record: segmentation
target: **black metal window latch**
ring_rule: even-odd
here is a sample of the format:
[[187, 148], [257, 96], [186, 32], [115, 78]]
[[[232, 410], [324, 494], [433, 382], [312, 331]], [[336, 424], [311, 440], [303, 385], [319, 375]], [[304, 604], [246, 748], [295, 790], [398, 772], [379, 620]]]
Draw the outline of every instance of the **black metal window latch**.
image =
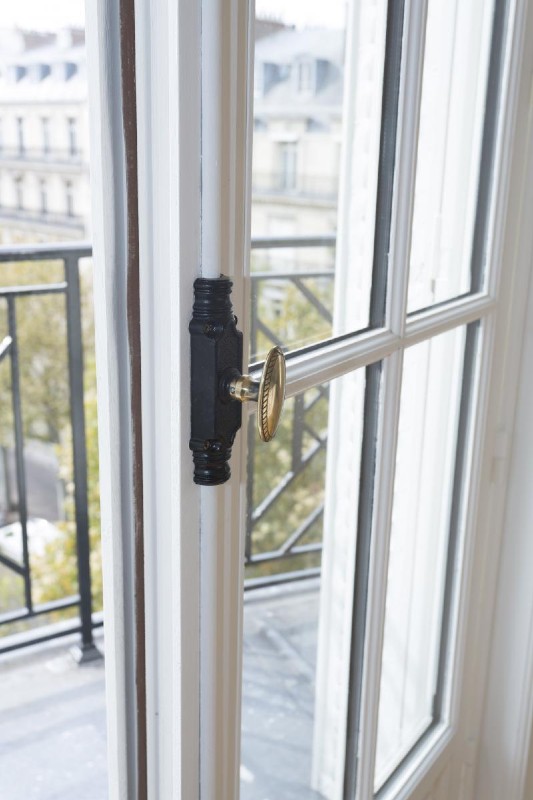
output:
[[193, 454], [195, 484], [213, 486], [226, 482], [231, 476], [229, 462], [235, 437], [242, 423], [242, 402], [257, 401], [257, 428], [262, 441], [269, 442], [275, 434], [283, 406], [285, 394], [285, 359], [279, 347], [272, 348], [266, 358], [260, 380], [256, 381], [251, 376], [242, 374], [243, 362], [243, 335], [238, 330], [231, 300], [232, 281], [224, 276], [214, 279], [199, 278], [195, 281], [193, 312], [189, 328], [191, 336], [191, 434], [189, 446]]

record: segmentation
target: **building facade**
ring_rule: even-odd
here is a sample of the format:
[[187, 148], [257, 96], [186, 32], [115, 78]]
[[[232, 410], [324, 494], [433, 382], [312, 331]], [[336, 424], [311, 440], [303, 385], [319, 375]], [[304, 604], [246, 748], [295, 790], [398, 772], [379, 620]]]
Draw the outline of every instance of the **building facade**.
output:
[[1, 40], [3, 56], [0, 67], [0, 242], [77, 240], [90, 238], [90, 198], [87, 87], [84, 31], [77, 29], [67, 29], [54, 34], [37, 34], [20, 31], [3, 31]]
[[[301, 30], [286, 28], [257, 39], [255, 52], [254, 117], [252, 191], [252, 234], [256, 236], [296, 236], [330, 234], [336, 231], [339, 169], [342, 127], [344, 32], [339, 30], [315, 29]], [[333, 255], [316, 248], [312, 251], [293, 252], [285, 256], [294, 264], [294, 258], [333, 267]], [[282, 253], [272, 254], [267, 252], [263, 258], [279, 263]]]
[[[0, 32], [0, 198], [0, 240], [4, 242], [90, 239], [90, 201], [87, 87], [84, 31], [70, 28], [59, 32], [39, 34], [16, 30]], [[342, 117], [344, 32], [335, 30], [298, 30], [258, 19], [256, 26], [252, 200], [252, 233], [256, 236], [287, 236], [335, 233]], [[297, 256], [333, 266], [332, 255], [317, 251]], [[270, 254], [266, 251], [258, 261], [264, 266], [271, 262]], [[288, 258], [279, 252], [274, 262], [283, 264]]]

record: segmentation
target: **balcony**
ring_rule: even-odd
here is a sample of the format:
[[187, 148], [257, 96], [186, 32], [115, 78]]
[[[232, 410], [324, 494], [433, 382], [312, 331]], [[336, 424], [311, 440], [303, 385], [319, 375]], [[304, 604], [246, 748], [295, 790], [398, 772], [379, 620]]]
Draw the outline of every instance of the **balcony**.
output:
[[15, 223], [19, 226], [25, 228], [29, 228], [33, 231], [50, 233], [51, 230], [56, 230], [65, 231], [74, 235], [82, 236], [85, 232], [85, 221], [83, 217], [72, 214], [44, 211], [39, 211], [31, 209], [8, 207], [0, 206], [0, 222], [5, 221]]
[[[0, 248], [0, 390], [10, 394], [0, 424], [0, 616], [0, 679], [5, 689], [0, 726], [0, 769], [3, 755], [18, 768], [3, 769], [2, 787], [11, 800], [23, 800], [41, 783], [55, 798], [105, 800], [105, 707], [103, 662], [99, 655], [105, 650], [100, 587], [97, 477], [95, 473], [95, 396], [91, 323], [86, 314], [91, 307], [90, 244]], [[242, 798], [259, 800], [267, 790], [274, 797], [284, 797], [289, 787], [308, 799], [312, 730], [308, 723], [313, 704], [323, 497], [312, 489], [323, 464], [326, 442], [322, 422], [327, 411], [328, 393], [326, 387], [290, 401], [274, 462], [285, 449], [291, 458], [266, 469], [255, 448], [255, 437], [250, 437], [246, 555], [243, 704]], [[331, 264], [334, 236], [254, 240], [252, 247], [262, 264], [266, 255], [278, 269], [257, 271], [252, 274], [252, 359], [258, 359], [273, 342], [294, 343], [280, 325], [279, 310], [296, 304], [322, 325], [321, 336], [331, 330], [333, 270], [307, 268], [301, 263], [288, 271], [278, 253], [322, 252], [325, 264]], [[47, 433], [41, 426], [45, 408], [34, 414], [29, 404], [41, 402], [33, 392], [41, 380], [64, 401], [58, 425], [51, 414]], [[269, 708], [270, 729], [259, 736], [255, 719]], [[311, 501], [287, 515], [286, 510], [304, 490]], [[275, 775], [265, 772], [265, 751], [280, 766]], [[68, 556], [67, 578], [62, 560], [49, 557], [56, 547]], [[41, 319], [38, 337], [31, 334], [32, 321]], [[68, 650], [74, 646], [81, 669]], [[280, 674], [293, 676], [292, 688]], [[55, 442], [37, 443], [36, 436]], [[50, 332], [50, 341], [43, 341], [44, 332]]]
[[[80, 286], [85, 288], [84, 306], [90, 308], [90, 269], [81, 274], [80, 265], [92, 255], [89, 244], [34, 246], [0, 249], [0, 263], [17, 275], [16, 267], [39, 268], [39, 279], [17, 285], [0, 286], [0, 311], [4, 312], [5, 332], [0, 334], [0, 363], [11, 398], [10, 429], [0, 428], [4, 441], [0, 441], [0, 570], [21, 582], [20, 602], [0, 611], [0, 630], [11, 634], [0, 639], [0, 654], [44, 640], [80, 633], [82, 651], [92, 655], [94, 629], [102, 624], [101, 614], [94, 614], [91, 572], [91, 545], [88, 494], [97, 495], [97, 478], [93, 475], [88, 486], [86, 421], [87, 387], [95, 398], [94, 373], [89, 379], [83, 365], [90, 358], [81, 333], [84, 329], [92, 339], [91, 321], [82, 322]], [[255, 436], [250, 436], [249, 475], [249, 502], [246, 537], [246, 590], [318, 576], [320, 560], [320, 528], [323, 505], [320, 494], [313, 493], [313, 503], [281, 528], [278, 521], [296, 485], [305, 490], [307, 476], [323, 458], [326, 444], [320, 422], [327, 411], [328, 391], [326, 386], [312, 392], [310, 398], [302, 395], [291, 400], [281, 433], [282, 447], [290, 449], [290, 460], [283, 469], [273, 468], [265, 479], [263, 462], [255, 451]], [[251, 361], [259, 360], [272, 344], [294, 347], [303, 343], [292, 339], [290, 331], [283, 328], [288, 308], [296, 309], [312, 321], [315, 338], [331, 335], [333, 270], [306, 270], [299, 266], [297, 270], [252, 272]], [[39, 551], [53, 546], [47, 543], [64, 526], [70, 524], [76, 563], [73, 591], [51, 598], [40, 589], [35, 597], [32, 564], [39, 561]], [[252, 247], [257, 254], [319, 250], [329, 262], [335, 240], [334, 236], [254, 239]], [[50, 381], [47, 370], [52, 372], [56, 392], [68, 396], [63, 410], [51, 412], [46, 406], [47, 396], [33, 399], [40, 411], [28, 407], [27, 395], [33, 397], [40, 380]], [[27, 350], [34, 334], [32, 325], [44, 308], [49, 310], [32, 355]], [[55, 434], [47, 437], [35, 422], [31, 433], [29, 419], [35, 415], [47, 418]], [[51, 453], [50, 446], [63, 449], [63, 477]], [[61, 503], [43, 500], [47, 491], [49, 496], [65, 495]], [[93, 424], [89, 449], [95, 452], [95, 429]], [[54, 362], [60, 360], [61, 347], [65, 353], [59, 369]], [[57, 328], [49, 342], [42, 337]], [[261, 495], [263, 485], [269, 485], [266, 496]], [[34, 358], [37, 377], [30, 371]], [[71, 449], [65, 458], [65, 439]], [[48, 305], [53, 298], [56, 302], [55, 311]], [[70, 506], [70, 518], [61, 508]], [[34, 627], [42, 620], [51, 625]], [[22, 375], [21, 360], [27, 367]], [[76, 620], [66, 623], [76, 613]]]
[[252, 192], [255, 197], [280, 197], [295, 200], [314, 201], [318, 203], [335, 204], [337, 200], [338, 186], [338, 179], [330, 176], [308, 175], [296, 172], [292, 173], [284, 172], [258, 173], [253, 171], [252, 180]]
[[75, 150], [56, 148], [36, 148], [0, 147], [0, 164], [19, 168], [34, 168], [45, 169], [49, 166], [57, 171], [58, 167], [68, 171], [74, 170], [79, 171], [87, 162], [81, 150]]

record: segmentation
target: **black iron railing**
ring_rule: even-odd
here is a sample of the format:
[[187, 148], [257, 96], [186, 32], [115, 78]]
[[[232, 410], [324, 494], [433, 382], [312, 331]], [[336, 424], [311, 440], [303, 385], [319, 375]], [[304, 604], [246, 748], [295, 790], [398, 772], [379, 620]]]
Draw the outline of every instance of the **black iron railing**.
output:
[[[0, 564], [22, 578], [24, 587], [24, 607], [0, 614], [0, 629], [10, 623], [30, 621], [49, 613], [77, 607], [80, 618], [62, 624], [33, 629], [15, 642], [9, 636], [0, 647], [0, 654], [22, 646], [77, 632], [81, 634], [82, 651], [89, 657], [94, 649], [93, 629], [102, 623], [101, 616], [93, 613], [92, 601], [83, 376], [83, 350], [80, 299], [80, 260], [91, 256], [92, 250], [89, 244], [64, 244], [51, 247], [36, 245], [0, 249], [0, 264], [16, 262], [60, 262], [63, 267], [63, 281], [0, 288], [0, 302], [6, 305], [8, 326], [7, 335], [0, 343], [0, 362], [8, 361], [10, 370], [17, 505], [16, 510], [22, 538], [22, 553], [20, 561], [0, 550]], [[54, 295], [63, 295], [66, 300], [69, 401], [72, 442], [77, 572], [77, 594], [37, 605], [34, 600], [28, 521], [27, 488], [17, 312], [18, 301], [24, 297]], [[254, 502], [254, 484], [262, 479], [260, 461], [256, 457], [256, 436], [250, 436], [248, 463], [248, 505], [245, 556], [247, 569], [251, 574], [245, 583], [247, 588], [296, 579], [318, 574], [319, 566], [302, 564], [302, 557], [320, 557], [321, 541], [302, 542], [309, 531], [321, 525], [323, 506], [322, 496], [317, 492], [313, 507], [308, 509], [292, 528], [286, 524], [277, 525], [274, 547], [266, 547], [258, 529], [290, 494], [294, 487], [324, 453], [326, 445], [325, 432], [313, 420], [313, 410], [328, 400], [328, 387], [319, 387], [310, 393], [300, 394], [292, 400], [292, 415], [286, 425], [290, 451], [290, 463], [284, 473], [274, 481], [266, 496]], [[252, 241], [253, 251], [270, 251], [322, 248], [329, 269], [289, 271], [275, 270], [252, 273], [251, 350], [253, 360], [261, 355], [261, 345], [286, 344], [277, 333], [273, 322], [261, 315], [261, 296], [267, 290], [264, 307], [269, 307], [268, 291], [273, 288], [281, 296], [290, 287], [304, 305], [322, 321], [326, 335], [332, 321], [332, 292], [324, 292], [324, 286], [332, 287], [335, 236], [257, 238]], [[290, 566], [295, 560], [299, 564], [294, 570]]]
[[[323, 492], [309, 482], [305, 488], [306, 477], [314, 468], [321, 472], [319, 463], [324, 457], [327, 442], [325, 433], [313, 418], [313, 412], [320, 403], [327, 409], [330, 387], [320, 386], [309, 392], [299, 394], [290, 401], [290, 416], [284, 420], [285, 438], [283, 445], [289, 456], [287, 468], [268, 487], [267, 495], [257, 500], [256, 484], [264, 482], [261, 467], [264, 455], [260, 452], [252, 421], [248, 444], [247, 485], [247, 518], [245, 548], [245, 560], [248, 576], [245, 582], [246, 589], [303, 579], [320, 574], [319, 560], [322, 547], [321, 536], [312, 541], [304, 541], [312, 529], [321, 529], [324, 509]], [[332, 328], [335, 235], [257, 238], [252, 241], [252, 249], [257, 253], [277, 254], [281, 250], [289, 253], [322, 252], [323, 259], [315, 258], [315, 262], [322, 261], [329, 268], [309, 269], [293, 264], [291, 271], [280, 270], [280, 262], [272, 259], [274, 267], [268, 271], [251, 272], [251, 305], [250, 350], [252, 363], [261, 360], [266, 349], [274, 345], [292, 349], [306, 344], [301, 335], [302, 318], [310, 319], [312, 340], [330, 337]], [[292, 527], [284, 516], [287, 498], [294, 502], [299, 483], [310, 501], [297, 517]], [[281, 318], [295, 316], [294, 340], [286, 331], [280, 333], [271, 309], [277, 305]], [[260, 526], [268, 519], [267, 536]]]
[[[52, 628], [43, 633], [37, 629], [21, 641], [0, 645], [0, 653], [60, 636], [80, 632], [82, 657], [91, 658], [94, 652], [93, 628], [102, 623], [93, 619], [92, 608], [87, 483], [87, 467], [84, 408], [82, 329], [81, 325], [79, 261], [91, 255], [91, 245], [78, 244], [49, 247], [39, 245], [15, 248], [0, 248], [0, 263], [39, 261], [60, 261], [63, 265], [64, 281], [0, 288], [0, 300], [6, 304], [8, 329], [0, 351], [0, 361], [10, 361], [12, 414], [14, 431], [14, 452], [16, 468], [17, 509], [22, 541], [22, 557], [21, 562], [3, 553], [0, 558], [2, 565], [23, 578], [24, 586], [24, 608], [0, 614], [0, 626], [23, 621], [29, 621], [43, 615], [76, 607], [79, 611], [79, 620], [70, 625]], [[78, 591], [76, 595], [41, 604], [34, 603], [28, 529], [28, 515], [24, 428], [23, 424], [17, 311], [18, 301], [22, 298], [63, 294], [66, 301], [68, 371], [70, 419], [72, 430], [72, 445]]]

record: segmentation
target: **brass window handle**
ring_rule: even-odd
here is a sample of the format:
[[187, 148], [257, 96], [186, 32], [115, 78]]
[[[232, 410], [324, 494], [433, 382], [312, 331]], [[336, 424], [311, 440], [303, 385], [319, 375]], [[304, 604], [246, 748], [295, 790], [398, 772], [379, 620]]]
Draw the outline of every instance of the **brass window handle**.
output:
[[228, 384], [228, 391], [230, 399], [242, 402], [257, 401], [257, 426], [260, 438], [264, 442], [269, 442], [275, 435], [282, 413], [285, 397], [286, 371], [285, 358], [280, 348], [276, 346], [270, 350], [266, 358], [260, 380], [255, 382], [250, 375], [242, 375], [232, 378]]

